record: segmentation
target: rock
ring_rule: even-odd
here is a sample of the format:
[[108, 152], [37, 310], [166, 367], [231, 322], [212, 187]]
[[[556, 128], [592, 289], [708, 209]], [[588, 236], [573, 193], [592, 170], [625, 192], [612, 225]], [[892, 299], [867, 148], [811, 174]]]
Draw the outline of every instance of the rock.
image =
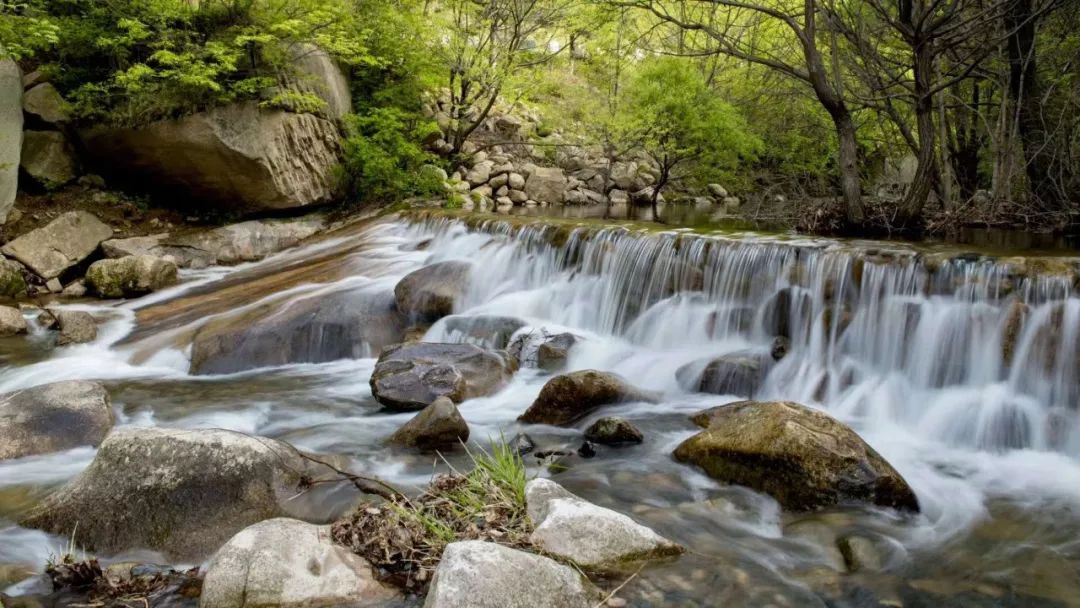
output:
[[109, 396], [102, 384], [86, 381], [65, 381], [16, 391], [0, 395], [0, 460], [16, 458], [62, 451], [81, 446], [100, 444], [112, 427], [114, 418]]
[[470, 316], [461, 316], [455, 315], [444, 318], [443, 322], [447, 334], [452, 338], [458, 338], [467, 343], [472, 343], [497, 349], [506, 349], [514, 333], [526, 325], [525, 321], [512, 317], [490, 315]]
[[717, 199], [723, 199], [728, 197], [728, 192], [721, 184], [712, 183], [708, 184], [707, 188], [711, 196]]
[[87, 271], [85, 279], [88, 288], [99, 296], [105, 298], [137, 297], [177, 284], [178, 280], [176, 264], [150, 255], [140, 255], [121, 258], [100, 260], [92, 264]]
[[55, 294], [63, 292], [63, 286], [59, 279], [55, 278], [46, 281], [45, 287], [49, 292]]
[[455, 446], [468, 440], [470, 432], [466, 422], [459, 412], [453, 401], [446, 397], [439, 397], [398, 430], [387, 440], [388, 444], [408, 448], [435, 449]]
[[592, 370], [585, 370], [557, 376], [546, 383], [534, 403], [517, 419], [524, 423], [564, 426], [570, 425], [603, 406], [626, 402], [637, 401], [656, 402], [657, 396], [629, 385], [624, 379], [614, 374]]
[[74, 151], [63, 134], [56, 131], [28, 131], [24, 132], [20, 166], [28, 175], [47, 188], [54, 188], [67, 184], [77, 176], [77, 163]]
[[590, 441], [586, 440], [579, 447], [576, 453], [579, 456], [586, 459], [596, 457], [596, 452], [595, 447]]
[[556, 168], [536, 167], [528, 177], [524, 189], [530, 200], [555, 204], [560, 204], [564, 202], [564, 198], [568, 183], [567, 179], [562, 169]]
[[629, 204], [630, 200], [629, 194], [625, 191], [620, 189], [616, 189], [609, 192], [608, 196], [610, 201], [613, 205], [625, 205]]
[[634, 521], [630, 517], [585, 501], [548, 479], [534, 479], [526, 485], [526, 501], [528, 514], [535, 526], [529, 541], [546, 554], [571, 562], [581, 568], [595, 571], [616, 570], [632, 562], [681, 554], [684, 549]]
[[461, 541], [446, 545], [432, 581], [423, 608], [556, 608], [593, 608], [603, 595], [580, 573], [551, 559], [489, 542], [477, 541]]
[[447, 397], [456, 403], [472, 398], [493, 394], [504, 386], [514, 371], [504, 354], [467, 344], [408, 343], [387, 348], [378, 359], [370, 381], [373, 394], [377, 400], [389, 409], [399, 411], [414, 411], [423, 409], [439, 397]]
[[344, 359], [372, 357], [388, 346], [403, 341], [406, 326], [405, 319], [398, 313], [393, 295], [387, 291], [370, 291], [362, 289], [341, 291], [271, 304], [257, 309], [212, 319], [195, 332], [192, 343], [190, 373], [195, 374], [225, 374], [263, 367], [300, 363], [319, 363]]
[[339, 184], [335, 174], [340, 154], [340, 133], [334, 122], [313, 115], [263, 109], [251, 102], [225, 106], [177, 119], [156, 122], [141, 128], [116, 128], [97, 126], [79, 133], [89, 154], [104, 161], [100, 168], [109, 170], [111, 178], [122, 178], [151, 191], [166, 192], [173, 197], [187, 197], [225, 209], [245, 212], [296, 208], [335, 200], [339, 194]]
[[535, 450], [536, 446], [535, 441], [528, 435], [524, 433], [518, 433], [511, 441], [509, 444], [517, 454], [523, 456]]
[[495, 117], [494, 126], [496, 132], [506, 138], [512, 138], [518, 135], [523, 125], [522, 121], [513, 115], [507, 114], [501, 114]]
[[508, 182], [508, 175], [504, 173], [505, 174], [498, 175], [492, 178], [487, 184], [492, 188], [498, 190], [507, 186]]
[[542, 341], [537, 348], [536, 353], [537, 366], [541, 369], [552, 371], [562, 369], [566, 364], [570, 349], [577, 343], [577, 338], [574, 334], [566, 333], [560, 333]]
[[508, 194], [508, 198], [510, 199], [511, 203], [516, 205], [520, 205], [528, 201], [528, 196], [525, 192], [518, 190], [511, 190]]
[[707, 410], [695, 417], [695, 421], [708, 423], [707, 429], [682, 443], [673, 454], [678, 461], [700, 466], [712, 477], [722, 481], [746, 486], [773, 496], [783, 507], [793, 510], [811, 510], [853, 501], [918, 512], [919, 504], [912, 490], [898, 472], [848, 427], [823, 413], [795, 403], [745, 401]]
[[66, 297], [75, 298], [79, 298], [85, 296], [87, 292], [86, 282], [82, 279], [80, 279], [72, 282], [62, 289], [61, 294]]
[[487, 183], [490, 178], [491, 173], [494, 163], [487, 161], [483, 161], [477, 163], [465, 176], [464, 180], [474, 187], [478, 187]]
[[66, 110], [64, 100], [52, 84], [45, 82], [26, 90], [23, 96], [23, 110], [35, 120], [50, 125], [56, 125], [69, 122], [70, 118]]
[[291, 446], [272, 439], [221, 430], [192, 430], [122, 427], [107, 435], [91, 464], [78, 476], [33, 508], [19, 525], [66, 535], [77, 529], [78, 544], [87, 550], [110, 554], [136, 548], [156, 550], [177, 561], [198, 562], [223, 545], [230, 537], [251, 524], [277, 517], [294, 516], [294, 499], [314, 470]]
[[23, 269], [22, 265], [12, 260], [8, 260], [0, 257], [0, 297], [16, 298], [26, 294], [27, 286], [23, 273]]
[[643, 442], [643, 435], [639, 430], [623, 418], [617, 417], [604, 417], [597, 420], [586, 429], [585, 436], [589, 441], [605, 445], [639, 444]]
[[448, 261], [426, 266], [405, 276], [395, 287], [395, 293], [398, 309], [411, 320], [432, 322], [453, 313], [455, 303], [461, 300], [467, 289], [472, 265], [468, 262]]
[[18, 188], [18, 177], [23, 138], [23, 89], [21, 81], [21, 72], [17, 64], [10, 58], [1, 58], [0, 63], [0, 227], [4, 224], [14, 203]]
[[524, 191], [526, 180], [520, 173], [511, 173], [508, 175], [507, 184], [511, 190], [515, 190]]
[[676, 375], [680, 384], [689, 390], [720, 395], [737, 395], [752, 397], [764, 379], [766, 369], [760, 357], [754, 354], [736, 353], [719, 357], [708, 362], [702, 370], [701, 362], [690, 363], [678, 369]]
[[[650, 186], [633, 192], [629, 196], [630, 202], [638, 206], [647, 206], [652, 204], [655, 188]], [[664, 202], [665, 200], [662, 194], [657, 196], [657, 203], [659, 204]]]
[[57, 328], [61, 332], [57, 342], [58, 346], [91, 342], [97, 338], [97, 329], [96, 322], [89, 312], [54, 309], [47, 309], [43, 315], [47, 315], [52, 318], [52, 323], [45, 319], [40, 319], [45, 323], [47, 328]]
[[295, 72], [289, 83], [290, 88], [303, 92], [314, 93], [326, 103], [325, 113], [329, 118], [337, 120], [352, 112], [352, 96], [348, 79], [332, 57], [322, 49], [312, 44], [303, 43], [293, 46], [291, 64]]
[[790, 339], [780, 336], [774, 338], [774, 339], [770, 348], [770, 356], [774, 361], [778, 361], [784, 358], [790, 349]]
[[[5, 306], [0, 306], [0, 337], [7, 337], [15, 335], [27, 333], [28, 329], [27, 323], [20, 310], [16, 308]], [[4, 448], [0, 445], [0, 451]]]
[[726, 197], [722, 199], [722, 204], [725, 212], [731, 214], [737, 212], [741, 205], [741, 200], [737, 197]]
[[293, 519], [277, 518], [260, 522], [243, 529], [229, 540], [208, 563], [198, 608], [251, 608], [272, 606], [276, 608], [308, 608], [316, 606], [348, 606], [356, 608], [382, 606], [401, 597], [397, 591], [379, 582], [370, 563], [332, 540], [329, 526], [317, 526]]
[[96, 250], [101, 242], [112, 236], [112, 229], [91, 214], [81, 211], [72, 211], [61, 215], [45, 226], [32, 231], [8, 243], [0, 250], [5, 255], [16, 259], [42, 278], [47, 279], [58, 277], [67, 269], [85, 260]]
[[864, 537], [852, 535], [839, 538], [836, 543], [847, 569], [851, 572], [880, 572], [883, 567], [881, 557], [873, 541]]
[[45, 81], [45, 75], [39, 70], [35, 70], [22, 76], [21, 84], [24, 90], [31, 88]]

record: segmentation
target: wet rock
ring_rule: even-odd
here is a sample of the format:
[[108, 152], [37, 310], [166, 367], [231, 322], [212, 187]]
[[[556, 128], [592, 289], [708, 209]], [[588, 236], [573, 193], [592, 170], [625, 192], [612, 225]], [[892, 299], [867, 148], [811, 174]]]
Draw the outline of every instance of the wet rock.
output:
[[778, 361], [784, 358], [790, 349], [790, 339], [780, 336], [773, 340], [770, 350], [770, 355], [774, 361]]
[[16, 298], [25, 295], [27, 290], [27, 285], [23, 273], [23, 269], [22, 265], [15, 261], [6, 259], [0, 256], [0, 297], [5, 297]]
[[28, 329], [27, 323], [20, 310], [12, 307], [4, 306], [0, 306], [0, 337], [7, 337], [27, 333]]
[[400, 411], [414, 411], [423, 409], [439, 397], [447, 397], [456, 404], [468, 399], [492, 394], [503, 387], [514, 371], [507, 357], [497, 352], [466, 344], [409, 343], [386, 348], [377, 362], [370, 381], [373, 394], [377, 400], [389, 409]]
[[459, 412], [456, 405], [448, 397], [439, 397], [398, 430], [387, 440], [388, 444], [408, 448], [435, 449], [455, 446], [467, 441], [470, 433], [468, 425]]
[[792, 510], [811, 510], [847, 502], [862, 502], [909, 511], [919, 511], [918, 499], [902, 476], [850, 428], [823, 413], [795, 403], [745, 401], [709, 410], [701, 416], [708, 424], [706, 430], [683, 442], [673, 453], [678, 461], [699, 466], [714, 479], [746, 486], [773, 496], [783, 507]]
[[845, 565], [850, 572], [880, 572], [883, 566], [881, 556], [873, 541], [863, 536], [852, 535], [842, 537], [837, 540], [837, 546], [843, 558]]
[[466, 342], [475, 343], [497, 349], [506, 349], [515, 332], [526, 325], [525, 321], [514, 317], [487, 315], [479, 316], [451, 316], [444, 319], [445, 329], [452, 334], [459, 334]]
[[623, 418], [617, 417], [604, 417], [597, 420], [586, 429], [585, 437], [590, 441], [604, 445], [639, 444], [643, 442], [643, 435], [639, 430]]
[[21, 72], [18, 65], [11, 58], [1, 58], [0, 63], [0, 227], [6, 222], [14, 203], [18, 188], [18, 178], [23, 136], [23, 92]]
[[67, 184], [76, 178], [78, 169], [75, 152], [63, 134], [57, 131], [28, 131], [23, 133], [22, 153], [20, 163], [21, 169], [40, 184], [48, 188], [54, 188]]
[[4, 255], [16, 259], [44, 279], [56, 278], [69, 268], [87, 259], [98, 247], [101, 243], [112, 235], [112, 229], [91, 214], [81, 211], [73, 211], [61, 215], [45, 226], [32, 231], [8, 243], [0, 250]]
[[630, 517], [585, 501], [548, 479], [535, 479], [526, 484], [526, 500], [528, 513], [535, 526], [529, 540], [545, 553], [573, 563], [587, 570], [616, 570], [632, 562], [681, 554], [684, 549], [634, 521]]
[[560, 204], [564, 202], [565, 193], [568, 187], [568, 181], [562, 169], [557, 168], [537, 167], [527, 177], [524, 189], [529, 199], [539, 202], [545, 202], [551, 204]]
[[373, 292], [361, 289], [322, 294], [270, 305], [264, 308], [213, 319], [196, 332], [193, 339], [190, 371], [194, 374], [225, 374], [262, 367], [301, 363], [319, 363], [344, 359], [370, 357], [374, 356], [387, 346], [398, 343], [404, 339], [405, 321], [397, 311], [393, 294], [387, 291]]
[[767, 334], [791, 339], [797, 330], [802, 335], [809, 329], [812, 299], [809, 293], [798, 287], [785, 287], [774, 294], [767, 300], [762, 311], [762, 321], [764, 329]]
[[309, 608], [315, 606], [348, 606], [353, 607], [382, 606], [401, 597], [397, 591], [379, 582], [369, 561], [332, 542], [329, 526], [317, 526], [293, 519], [276, 518], [254, 524], [237, 533], [216, 553], [207, 566], [199, 604], [199, 608], [251, 608], [269, 606], [280, 608]]
[[533, 367], [551, 371], [557, 371], [565, 367], [570, 350], [581, 339], [577, 336], [570, 333], [548, 334], [545, 330], [538, 332], [524, 333], [517, 336], [508, 347], [508, 352], [523, 367]]
[[523, 456], [535, 450], [536, 446], [535, 441], [528, 435], [523, 433], [519, 433], [510, 441], [510, 447], [519, 455]]
[[551, 559], [489, 542], [477, 541], [463, 541], [447, 544], [432, 581], [424, 608], [507, 608], [527, 605], [531, 608], [592, 608], [603, 595], [580, 573]]
[[1022, 301], [1018, 299], [1012, 301], [1007, 310], [1002, 330], [1001, 347], [1002, 363], [1007, 366], [1011, 364], [1023, 326], [1029, 312], [1029, 307]]
[[710, 360], [702, 370], [700, 362], [688, 364], [678, 369], [676, 375], [680, 385], [690, 390], [719, 395], [731, 394], [752, 397], [764, 379], [765, 371], [761, 357], [753, 354], [735, 353]]
[[395, 287], [395, 293], [398, 309], [410, 319], [432, 322], [453, 313], [455, 303], [461, 300], [468, 286], [471, 264], [457, 261], [450, 261], [430, 265], [413, 272], [403, 278]]
[[595, 446], [589, 441], [584, 441], [578, 449], [576, 453], [582, 458], [586, 458], [587, 459], [595, 457], [597, 453], [596, 454]]
[[39, 322], [47, 329], [58, 329], [60, 334], [56, 344], [60, 346], [93, 342], [97, 337], [97, 327], [96, 322], [90, 313], [83, 311], [79, 311], [55, 309], [47, 309], [39, 318]]
[[173, 262], [147, 255], [100, 260], [92, 264], [87, 271], [85, 279], [88, 288], [99, 296], [105, 298], [136, 297], [174, 285], [178, 282], [177, 267]]
[[605, 405], [637, 401], [656, 402], [658, 396], [632, 386], [618, 375], [592, 370], [585, 370], [557, 376], [546, 383], [534, 403], [517, 420], [532, 424], [548, 424], [560, 426], [570, 425]]
[[66, 381], [24, 389], [0, 395], [0, 460], [57, 452], [85, 445], [99, 445], [113, 425], [113, 413], [108, 393], [100, 383], [83, 381]]
[[290, 446], [275, 440], [222, 430], [190, 430], [126, 427], [117, 429], [107, 436], [89, 467], [34, 508], [19, 525], [67, 535], [77, 528], [79, 545], [92, 552], [111, 553], [138, 548], [157, 550], [178, 561], [201, 561], [239, 531], [259, 521], [284, 516], [297, 516], [291, 511], [307, 474], [316, 479], [315, 470]]

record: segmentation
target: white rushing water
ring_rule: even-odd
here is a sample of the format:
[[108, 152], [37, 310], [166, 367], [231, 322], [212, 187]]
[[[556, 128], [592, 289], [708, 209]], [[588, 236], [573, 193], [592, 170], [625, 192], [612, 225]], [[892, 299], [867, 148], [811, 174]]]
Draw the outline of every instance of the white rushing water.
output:
[[[924, 508], [919, 520], [888, 528], [901, 553], [943, 545], [988, 517], [988, 504], [1003, 500], [1027, 512], [1065, 512], [1074, 527], [1080, 507], [1080, 438], [1076, 420], [1080, 394], [1080, 303], [1069, 278], [1041, 275], [1027, 279], [1015, 266], [988, 259], [922, 255], [901, 246], [805, 239], [705, 237], [678, 232], [645, 234], [618, 228], [515, 227], [495, 220], [475, 229], [445, 218], [414, 222], [384, 221], [353, 238], [366, 240], [363, 249], [347, 250], [349, 275], [329, 285], [300, 285], [274, 297], [282, 303], [348, 290], [389, 291], [406, 273], [437, 261], [464, 260], [473, 264], [472, 280], [458, 315], [517, 317], [527, 324], [520, 332], [571, 332], [583, 338], [572, 350], [568, 368], [613, 370], [641, 387], [664, 392], [663, 405], [622, 405], [609, 410], [639, 423], [649, 438], [644, 447], [613, 467], [646, 474], [658, 470], [681, 479], [687, 501], [707, 496], [717, 485], [693, 470], [670, 462], [671, 449], [694, 432], [684, 415], [750, 394], [708, 395], [691, 390], [680, 368], [700, 371], [708, 360], [729, 354], [752, 358], [763, 367], [753, 398], [793, 400], [821, 408], [853, 426], [909, 480]], [[121, 424], [155, 424], [195, 428], [220, 427], [280, 437], [305, 449], [352, 454], [358, 466], [400, 483], [424, 483], [431, 467], [381, 450], [379, 441], [410, 416], [379, 414], [367, 386], [374, 359], [290, 365], [223, 376], [188, 376], [188, 350], [172, 341], [210, 320], [202, 317], [124, 346], [114, 345], [133, 329], [135, 309], [202, 289], [264, 265], [283, 264], [344, 246], [342, 241], [329, 241], [238, 269], [210, 271], [188, 276], [192, 281], [148, 301], [93, 308], [106, 322], [96, 343], [57, 350], [40, 363], [0, 369], [0, 392], [72, 377], [127, 383], [118, 396]], [[524, 368], [501, 393], [461, 404], [476, 439], [517, 432], [516, 420], [550, 376]], [[51, 485], [70, 477], [88, 463], [93, 451], [85, 448], [65, 454], [0, 464], [0, 488]], [[0, 561], [38, 562], [57, 542], [13, 526], [0, 530]], [[774, 505], [764, 498], [743, 515], [745, 526], [765, 539], [780, 536]], [[443, 320], [427, 331], [427, 341], [469, 340]], [[579, 429], [529, 429], [566, 442], [579, 441]], [[786, 356], [775, 362], [769, 354], [779, 333], [789, 337]], [[664, 507], [665, 501], [642, 489], [640, 502]], [[237, 301], [228, 315], [257, 304]]]

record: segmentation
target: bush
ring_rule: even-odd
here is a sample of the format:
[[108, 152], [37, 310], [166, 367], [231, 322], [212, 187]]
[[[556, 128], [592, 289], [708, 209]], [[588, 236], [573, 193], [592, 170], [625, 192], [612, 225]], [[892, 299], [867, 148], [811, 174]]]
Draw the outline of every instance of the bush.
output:
[[425, 151], [421, 142], [438, 131], [437, 125], [396, 107], [369, 108], [361, 114], [350, 116], [345, 119], [347, 137], [343, 145], [342, 173], [349, 193], [355, 200], [388, 202], [401, 198], [430, 195], [440, 192], [443, 186], [442, 180], [434, 172], [422, 170], [424, 166], [439, 161], [435, 156]]

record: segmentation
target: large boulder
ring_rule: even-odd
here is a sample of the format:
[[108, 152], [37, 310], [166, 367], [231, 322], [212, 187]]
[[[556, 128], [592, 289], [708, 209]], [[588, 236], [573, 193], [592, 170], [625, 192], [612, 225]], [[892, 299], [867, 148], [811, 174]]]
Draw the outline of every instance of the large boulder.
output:
[[535, 526], [529, 541], [546, 554], [568, 561], [586, 570], [616, 570], [624, 567], [630, 562], [676, 555], [685, 551], [682, 547], [662, 537], [651, 529], [637, 523], [628, 516], [583, 500], [549, 479], [535, 479], [527, 483], [525, 491], [528, 515]]
[[45, 226], [32, 231], [8, 243], [0, 250], [4, 255], [16, 259], [42, 278], [49, 279], [59, 277], [63, 272], [87, 259], [98, 248], [101, 243], [112, 235], [112, 229], [89, 213], [81, 211], [72, 211], [61, 215]]
[[681, 386], [689, 390], [720, 395], [738, 395], [752, 398], [763, 382], [767, 367], [764, 358], [753, 353], [735, 353], [709, 360], [691, 363], [679, 368], [675, 375]]
[[294, 70], [290, 83], [291, 88], [304, 92], [313, 93], [327, 103], [324, 112], [329, 118], [337, 120], [352, 112], [352, 96], [348, 79], [332, 57], [326, 51], [312, 44], [298, 44], [292, 50], [291, 64]]
[[6, 297], [15, 298], [26, 294], [27, 288], [26, 280], [23, 274], [23, 266], [12, 260], [8, 260], [0, 255], [0, 298]]
[[18, 188], [18, 178], [23, 136], [23, 91], [21, 71], [16, 63], [11, 58], [2, 58], [0, 62], [0, 227], [4, 224], [13, 205]]
[[452, 400], [446, 397], [439, 397], [395, 432], [386, 442], [391, 445], [410, 448], [432, 449], [452, 447], [468, 440], [470, 434], [469, 427]]
[[67, 112], [65, 103], [62, 97], [52, 84], [46, 82], [34, 86], [27, 90], [23, 97], [23, 110], [35, 121], [49, 125], [56, 125], [68, 122], [70, 118]]
[[447, 544], [432, 581], [423, 608], [593, 608], [603, 595], [579, 572], [549, 558], [517, 550], [494, 543], [479, 541], [463, 541]]
[[562, 204], [565, 199], [565, 193], [568, 188], [568, 181], [562, 169], [556, 168], [536, 167], [528, 177], [525, 184], [525, 192], [531, 200], [553, 204]]
[[51, 188], [63, 186], [77, 177], [77, 163], [75, 153], [64, 134], [57, 131], [33, 131], [27, 130], [24, 135], [20, 165], [24, 172], [44, 186]]
[[199, 608], [310, 608], [324, 606], [347, 606], [358, 608], [382, 606], [401, 597], [397, 591], [379, 582], [370, 564], [364, 559], [332, 541], [329, 526], [318, 526], [293, 519], [277, 518], [254, 524], [237, 533], [216, 553], [207, 566], [199, 603]]
[[93, 158], [102, 159], [101, 169], [144, 188], [240, 211], [291, 209], [334, 200], [340, 195], [335, 172], [340, 156], [340, 132], [334, 122], [314, 115], [262, 109], [255, 103], [243, 103], [218, 108], [177, 119], [156, 122], [141, 128], [117, 128], [98, 126], [81, 132], [84, 144]]
[[85, 279], [88, 288], [99, 296], [105, 298], [136, 297], [174, 285], [178, 282], [177, 267], [173, 262], [149, 255], [141, 255], [115, 259], [98, 260], [88, 268]]
[[274, 305], [215, 318], [203, 325], [195, 334], [192, 342], [190, 371], [194, 374], [225, 374], [263, 367], [300, 363], [319, 363], [344, 359], [371, 357], [390, 345], [399, 343], [403, 339], [406, 325], [395, 306], [394, 296], [387, 291], [362, 290], [349, 290], [294, 299]]
[[57, 340], [57, 346], [86, 343], [94, 341], [97, 337], [97, 327], [95, 319], [90, 313], [83, 311], [56, 309], [47, 309], [38, 318], [39, 323], [43, 324], [46, 328], [59, 330], [59, 336]]
[[138, 548], [157, 550], [178, 561], [201, 561], [244, 527], [274, 517], [293, 516], [294, 499], [312, 478], [313, 469], [291, 446], [275, 440], [228, 431], [122, 427], [107, 436], [89, 467], [38, 505], [19, 524], [65, 536], [76, 530], [80, 547], [108, 554]]
[[810, 510], [832, 506], [844, 502], [864, 502], [903, 510], [918, 511], [920, 506], [914, 493], [900, 474], [850, 428], [822, 412], [792, 402], [765, 402], [745, 401], [706, 410], [695, 417], [695, 421], [707, 429], [680, 444], [673, 454], [677, 460], [699, 466], [712, 477], [722, 481], [746, 486], [771, 495], [785, 508], [793, 510]]
[[395, 293], [398, 309], [412, 320], [432, 322], [453, 313], [455, 303], [461, 300], [468, 287], [472, 266], [469, 262], [449, 261], [426, 266], [405, 276], [395, 287]]
[[527, 423], [568, 426], [587, 416], [603, 406], [636, 401], [655, 402], [658, 396], [632, 386], [626, 380], [615, 374], [593, 370], [584, 370], [557, 376], [546, 383], [533, 403], [517, 420]]
[[24, 317], [19, 309], [7, 306], [0, 306], [0, 337], [9, 337], [15, 335], [28, 333], [28, 326]]
[[66, 381], [0, 394], [0, 460], [61, 451], [85, 445], [99, 445], [112, 427], [114, 419], [109, 395], [103, 386], [95, 382], [79, 381]]
[[493, 394], [507, 383], [514, 370], [508, 358], [503, 353], [489, 350], [468, 344], [408, 343], [387, 348], [378, 359], [370, 383], [374, 397], [389, 409], [400, 411], [414, 411], [423, 409], [440, 397], [446, 397], [456, 403], [472, 398]]

